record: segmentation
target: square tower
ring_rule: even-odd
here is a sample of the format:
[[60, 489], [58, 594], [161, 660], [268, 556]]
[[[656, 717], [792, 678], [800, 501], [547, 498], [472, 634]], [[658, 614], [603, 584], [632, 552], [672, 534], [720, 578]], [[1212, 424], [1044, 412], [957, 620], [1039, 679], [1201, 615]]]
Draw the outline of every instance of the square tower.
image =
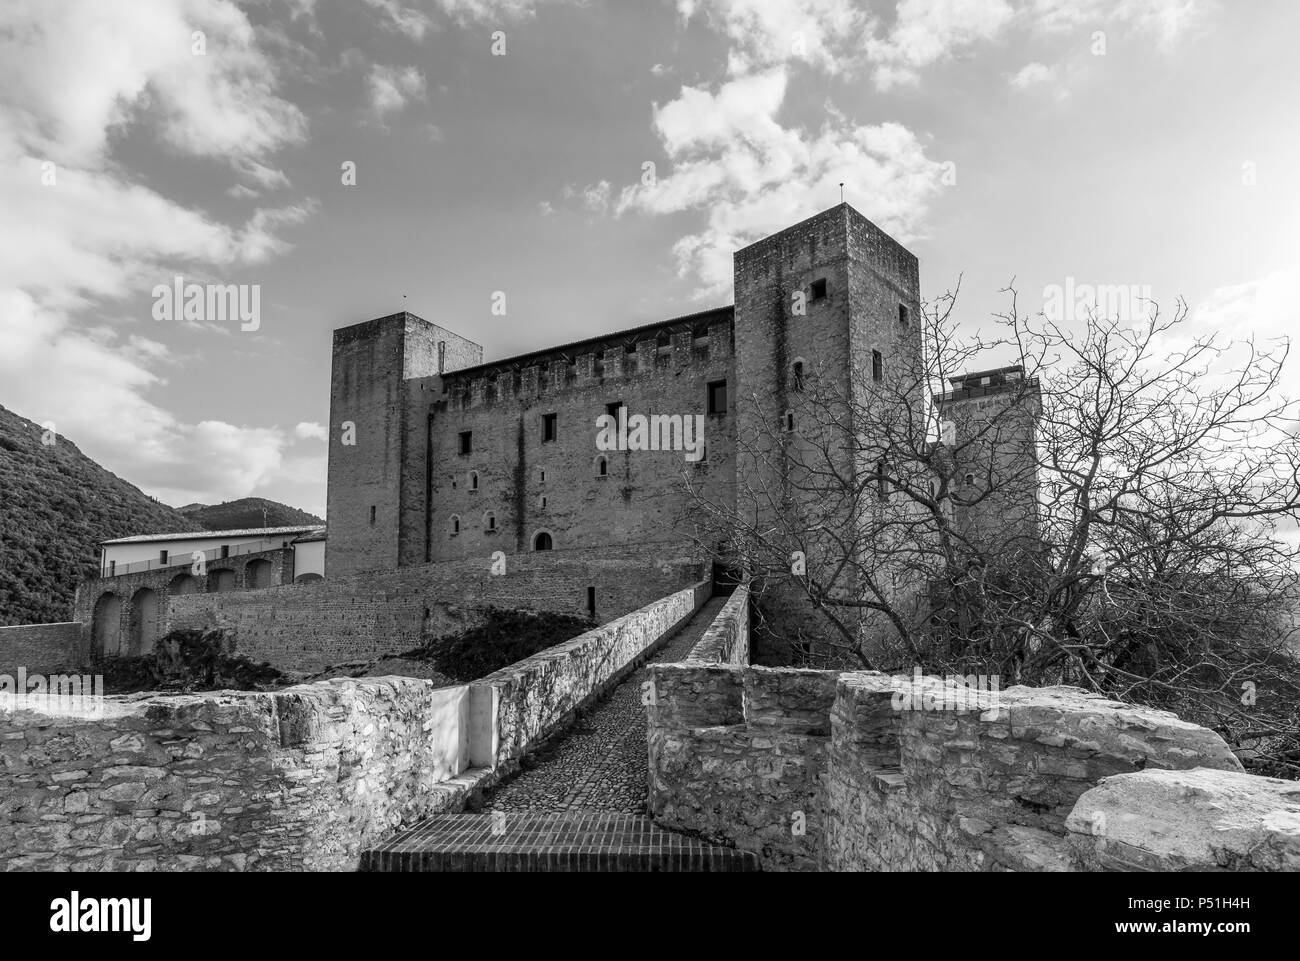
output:
[[[822, 481], [869, 477], [879, 468], [869, 432], [887, 415], [924, 423], [925, 387], [922, 370], [918, 258], [847, 204], [841, 204], [735, 253], [735, 327], [738, 418], [737, 507], [744, 514], [748, 498], [756, 527], [791, 534], [790, 550], [803, 549], [810, 572], [831, 563], [845, 540], [817, 534], [863, 517], [861, 507], [849, 504], [852, 480], [840, 491], [818, 490], [799, 465], [818, 464]], [[779, 626], [785, 612], [806, 636], [809, 611], [798, 584], [778, 574], [766, 600]], [[854, 594], [855, 584], [838, 581], [837, 593]], [[807, 521], [807, 537], [793, 526]]]

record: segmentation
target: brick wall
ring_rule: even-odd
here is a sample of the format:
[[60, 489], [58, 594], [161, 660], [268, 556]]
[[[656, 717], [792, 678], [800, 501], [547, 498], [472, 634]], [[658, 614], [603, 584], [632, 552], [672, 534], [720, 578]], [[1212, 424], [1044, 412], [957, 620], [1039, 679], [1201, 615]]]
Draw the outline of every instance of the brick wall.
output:
[[28, 674], [54, 674], [75, 669], [79, 662], [78, 646], [81, 638], [83, 625], [76, 621], [51, 624], [23, 625], [0, 627], [0, 674], [17, 677], [18, 668], [24, 668]]
[[623, 549], [556, 551], [507, 558], [505, 575], [492, 575], [490, 557], [372, 572], [252, 592], [179, 597], [171, 600], [168, 628], [222, 626], [233, 631], [237, 653], [289, 670], [316, 671], [335, 663], [409, 651], [426, 639], [456, 632], [477, 619], [477, 608], [488, 606], [587, 615], [588, 589], [595, 588], [597, 622], [608, 622], [701, 579], [703, 566], [687, 553], [648, 544], [635, 556]]

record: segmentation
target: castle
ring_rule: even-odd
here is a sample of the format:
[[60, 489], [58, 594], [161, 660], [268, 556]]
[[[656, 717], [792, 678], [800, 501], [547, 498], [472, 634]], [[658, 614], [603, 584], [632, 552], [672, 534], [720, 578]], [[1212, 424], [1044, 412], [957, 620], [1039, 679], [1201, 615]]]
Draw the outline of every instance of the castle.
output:
[[[390, 653], [464, 627], [472, 609], [486, 605], [554, 610], [608, 622], [711, 574], [755, 575], [751, 561], [728, 553], [727, 518], [744, 516], [763, 529], [782, 529], [810, 517], [813, 528], [841, 522], [822, 494], [792, 481], [801, 450], [822, 445], [827, 473], [881, 482], [877, 512], [909, 510], [908, 498], [887, 496], [883, 462], [869, 451], [881, 407], [921, 422], [940, 416], [946, 435], [932, 442], [963, 454], [942, 467], [951, 489], [940, 499], [955, 522], [984, 541], [1033, 532], [1035, 412], [1016, 367], [951, 377], [951, 390], [931, 398], [924, 372], [917, 258], [847, 204], [841, 204], [740, 250], [735, 254], [735, 304], [502, 360], [484, 362], [482, 347], [452, 330], [405, 312], [338, 329], [333, 338], [326, 531], [205, 531], [203, 543], [144, 536], [106, 543], [99, 577], [81, 584], [69, 633], [86, 655], [143, 653], [169, 629], [230, 628], [240, 652], [293, 671]], [[776, 634], [819, 635], [798, 584], [779, 580], [761, 599]], [[923, 603], [927, 585], [900, 575], [897, 590]], [[813, 572], [819, 545], [800, 540]], [[874, 551], [869, 535], [851, 550]]]
[[[772, 424], [794, 435], [796, 396], [813, 375], [838, 396], [852, 398], [852, 412], [839, 427], [846, 435], [868, 429], [851, 421], [873, 405], [872, 385], [897, 381], [902, 402], [920, 411], [930, 402], [922, 385], [903, 382], [921, 368], [922, 330], [917, 257], [847, 204], [842, 203], [735, 253], [735, 304], [501, 360], [484, 362], [482, 346], [445, 327], [403, 312], [334, 331], [329, 442], [327, 577], [495, 555], [654, 545], [699, 550], [693, 522], [701, 500], [735, 511], [739, 492], [765, 472], [787, 470], [736, 439], [770, 436]], [[625, 425], [629, 415], [698, 421], [705, 428], [702, 449], [692, 458], [671, 450], [601, 450], [597, 420], [605, 414]], [[1016, 392], [1007, 389], [1018, 368], [964, 375], [936, 402], [955, 431], [968, 437]], [[1004, 493], [959, 506], [964, 523], [992, 534], [1006, 527], [1009, 504]], [[1034, 417], [1029, 410], [998, 457], [1021, 456], [1033, 441]], [[872, 471], [875, 464], [845, 464], [849, 476]], [[980, 484], [989, 470], [968, 473], [966, 484]]]

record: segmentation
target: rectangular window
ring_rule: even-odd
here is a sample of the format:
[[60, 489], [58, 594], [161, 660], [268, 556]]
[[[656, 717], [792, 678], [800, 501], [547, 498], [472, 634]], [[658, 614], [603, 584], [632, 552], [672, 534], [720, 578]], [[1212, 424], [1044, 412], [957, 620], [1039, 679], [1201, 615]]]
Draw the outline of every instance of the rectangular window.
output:
[[109, 575], [114, 576], [115, 574], [116, 560], [109, 560]]
[[898, 317], [900, 325], [907, 325], [909, 320], [909, 312], [907, 306], [899, 303], [898, 310]]
[[872, 376], [873, 380], [878, 382], [883, 380], [883, 356], [879, 350], [872, 350]]
[[376, 506], [373, 505], [370, 507], [369, 522], [372, 527], [376, 521]]
[[624, 403], [620, 400], [606, 404], [606, 413], [618, 420], [620, 409], [624, 407]]
[[159, 554], [159, 563], [165, 565], [168, 561], [168, 550], [161, 550]]
[[557, 413], [551, 413], [549, 414], [544, 414], [542, 419], [543, 423], [543, 442], [554, 442], [557, 438]]
[[811, 299], [814, 300], [824, 299], [827, 295], [827, 281], [824, 279], [820, 279], [813, 282], [811, 286]]
[[594, 586], [588, 586], [587, 591], [587, 606], [589, 615], [593, 620], [596, 615], [596, 590]]
[[472, 451], [472, 431], [459, 432], [459, 451], [460, 455], [469, 455]]
[[723, 380], [709, 383], [707, 387], [707, 410], [709, 414], [727, 414], [727, 382]]
[[224, 559], [230, 557], [230, 549], [229, 545], [222, 545], [221, 550], [221, 558]]

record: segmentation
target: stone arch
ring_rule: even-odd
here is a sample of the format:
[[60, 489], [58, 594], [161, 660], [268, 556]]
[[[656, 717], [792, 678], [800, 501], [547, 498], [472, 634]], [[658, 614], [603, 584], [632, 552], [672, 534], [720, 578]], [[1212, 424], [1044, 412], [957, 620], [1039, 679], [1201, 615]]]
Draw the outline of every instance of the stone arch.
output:
[[141, 588], [131, 597], [131, 608], [128, 649], [123, 652], [131, 656], [140, 656], [152, 652], [154, 643], [161, 634], [161, 606], [158, 593], [150, 588]]
[[175, 596], [199, 593], [199, 583], [197, 578], [189, 573], [181, 573], [172, 578], [168, 586], [168, 595]]
[[116, 593], [106, 592], [98, 598], [93, 608], [92, 623], [92, 647], [96, 655], [115, 655], [119, 653], [121, 642], [121, 600]]
[[212, 593], [228, 592], [235, 590], [237, 586], [237, 581], [234, 570], [227, 567], [208, 571], [207, 592]]
[[554, 549], [553, 538], [552, 534], [547, 530], [539, 530], [533, 535], [532, 543], [534, 551], [549, 551]]
[[310, 572], [296, 576], [294, 583], [299, 585], [320, 582], [324, 580], [323, 575], [316, 573]]
[[271, 562], [263, 557], [249, 561], [246, 565], [244, 571], [244, 584], [247, 589], [258, 589], [273, 586], [273, 570]]

